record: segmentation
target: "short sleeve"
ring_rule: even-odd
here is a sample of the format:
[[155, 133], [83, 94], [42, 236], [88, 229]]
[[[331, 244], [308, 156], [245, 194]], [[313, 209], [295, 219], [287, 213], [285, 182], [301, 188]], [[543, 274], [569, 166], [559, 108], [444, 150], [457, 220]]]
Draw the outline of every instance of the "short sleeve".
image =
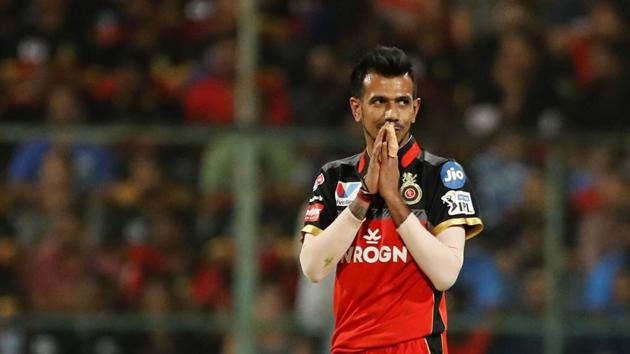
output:
[[483, 223], [479, 215], [479, 208], [469, 179], [461, 165], [455, 161], [449, 160], [444, 163], [439, 170], [439, 174], [435, 180], [435, 187], [433, 197], [429, 206], [429, 219], [434, 228], [430, 231], [436, 236], [442, 231], [451, 226], [464, 226], [467, 240], [479, 234], [483, 228]]
[[337, 216], [336, 211], [336, 206], [333, 191], [331, 188], [332, 182], [323, 169], [320, 172], [315, 179], [313, 190], [308, 202], [308, 206], [304, 218], [304, 225], [302, 229], [302, 235], [309, 233], [316, 236], [329, 226]]

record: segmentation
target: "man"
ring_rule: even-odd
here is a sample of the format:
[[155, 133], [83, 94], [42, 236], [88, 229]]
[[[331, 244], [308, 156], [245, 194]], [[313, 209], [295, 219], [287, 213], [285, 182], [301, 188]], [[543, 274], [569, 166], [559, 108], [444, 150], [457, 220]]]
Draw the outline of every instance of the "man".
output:
[[304, 273], [311, 281], [318, 282], [336, 268], [334, 299], [335, 329], [332, 341], [332, 353], [447, 353], [445, 333], [447, 322], [444, 292], [454, 284], [462, 265], [465, 239], [477, 235], [483, 227], [466, 175], [457, 162], [439, 157], [421, 149], [409, 132], [420, 107], [420, 99], [416, 97], [414, 78], [410, 61], [401, 50], [391, 47], [377, 47], [366, 54], [355, 67], [351, 76], [352, 96], [349, 101], [355, 121], [363, 126], [366, 148], [362, 153], [324, 165], [316, 179], [306, 215], [300, 261]]

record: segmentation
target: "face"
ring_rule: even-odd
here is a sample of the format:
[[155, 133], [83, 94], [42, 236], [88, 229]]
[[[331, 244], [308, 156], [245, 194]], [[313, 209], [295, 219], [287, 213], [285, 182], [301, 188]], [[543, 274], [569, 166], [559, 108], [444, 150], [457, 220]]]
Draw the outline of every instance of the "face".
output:
[[363, 82], [363, 93], [361, 97], [350, 97], [350, 105], [355, 121], [362, 124], [368, 148], [371, 147], [380, 128], [387, 122], [394, 122], [398, 142], [401, 146], [408, 138], [410, 134], [410, 127], [415, 121], [420, 105], [420, 98], [413, 99], [414, 84], [410, 76], [406, 74], [401, 76], [391, 77], [386, 77], [372, 72], [367, 74]]

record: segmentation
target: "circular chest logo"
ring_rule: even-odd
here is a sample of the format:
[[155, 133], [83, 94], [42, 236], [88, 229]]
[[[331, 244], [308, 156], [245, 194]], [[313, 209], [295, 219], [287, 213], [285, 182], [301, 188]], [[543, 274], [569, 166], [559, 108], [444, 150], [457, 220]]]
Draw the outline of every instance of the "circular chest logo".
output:
[[417, 176], [410, 173], [403, 174], [402, 183], [400, 190], [401, 195], [406, 204], [411, 205], [418, 203], [422, 197], [422, 191], [420, 187], [416, 182]]

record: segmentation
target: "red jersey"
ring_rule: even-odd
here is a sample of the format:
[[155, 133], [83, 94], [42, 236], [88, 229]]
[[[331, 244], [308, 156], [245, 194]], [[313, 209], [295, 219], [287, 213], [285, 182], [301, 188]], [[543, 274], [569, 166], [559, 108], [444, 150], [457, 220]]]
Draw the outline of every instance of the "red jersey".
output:
[[[435, 289], [431, 282], [414, 261], [397, 231], [384, 200], [376, 196], [352, 244], [337, 266], [334, 293], [335, 330], [333, 336], [332, 350], [333, 354], [358, 353], [374, 348], [389, 346], [419, 338], [432, 338], [440, 342], [431, 344], [442, 348], [442, 334], [447, 328], [446, 303], [444, 293]], [[457, 162], [439, 157], [422, 150], [413, 138], [399, 150], [400, 170], [401, 174], [400, 191], [403, 199], [425, 227], [435, 235], [450, 226], [459, 225], [465, 227], [467, 238], [475, 236], [483, 227], [472, 193], [469, 181], [462, 168]], [[331, 162], [325, 165], [316, 179], [302, 231], [316, 235], [326, 228], [356, 196], [361, 184], [361, 178], [367, 171], [368, 155], [364, 152], [348, 158]]]

